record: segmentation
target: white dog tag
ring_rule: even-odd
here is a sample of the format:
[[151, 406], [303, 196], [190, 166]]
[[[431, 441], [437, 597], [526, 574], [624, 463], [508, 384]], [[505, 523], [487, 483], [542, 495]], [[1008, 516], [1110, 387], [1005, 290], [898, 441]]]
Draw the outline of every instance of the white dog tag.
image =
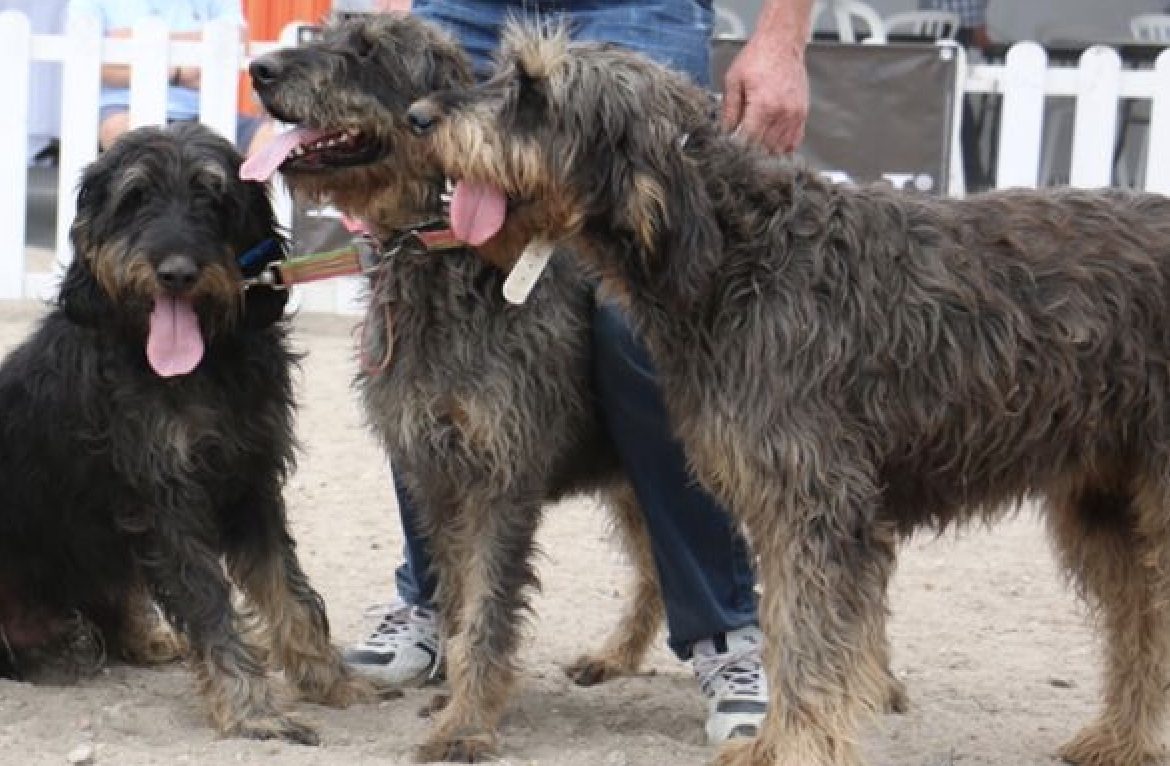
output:
[[542, 240], [534, 240], [529, 242], [509, 273], [503, 285], [502, 292], [507, 302], [517, 305], [524, 303], [549, 261], [554, 250], [554, 245]]

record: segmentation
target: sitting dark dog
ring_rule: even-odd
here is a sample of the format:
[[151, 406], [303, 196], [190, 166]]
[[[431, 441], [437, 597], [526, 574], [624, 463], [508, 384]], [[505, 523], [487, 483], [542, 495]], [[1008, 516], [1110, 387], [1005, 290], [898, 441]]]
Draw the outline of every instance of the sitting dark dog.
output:
[[[9, 674], [36, 672], [36, 661], [73, 648], [87, 632], [113, 655], [140, 661], [173, 657], [177, 645], [158, 624], [152, 598], [190, 646], [191, 661], [217, 730], [228, 735], [316, 743], [316, 733], [283, 713], [265, 667], [269, 657], [306, 699], [340, 706], [367, 695], [367, 685], [351, 678], [329, 638], [325, 608], [300, 568], [287, 527], [281, 486], [293, 462], [293, 401], [282, 294], [263, 287], [244, 291], [242, 279], [285, 251], [264, 186], [237, 181], [240, 157], [228, 142], [196, 124], [165, 129], [144, 128], [128, 134], [86, 170], [71, 235], [76, 255], [61, 286], [58, 305], [0, 367], [0, 656]], [[234, 581], [257, 614], [269, 647], [255, 648], [243, 640], [230, 593]]]
[[392, 242], [397, 251], [373, 272], [359, 386], [368, 420], [422, 514], [440, 582], [440, 607], [446, 632], [451, 700], [419, 754], [422, 759], [475, 760], [496, 746], [496, 729], [514, 679], [514, 659], [529, 586], [535, 583], [533, 537], [545, 505], [573, 492], [602, 492], [636, 570], [636, 588], [620, 625], [601, 653], [580, 659], [568, 671], [581, 684], [595, 683], [636, 669], [660, 626], [663, 611], [642, 518], [593, 403], [590, 350], [593, 285], [568, 258], [555, 261], [523, 307], [508, 305], [501, 293], [503, 280], [525, 243], [498, 238], [473, 251], [464, 247], [429, 252], [422, 240], [436, 232], [411, 230], [441, 215], [442, 177], [411, 132], [405, 113], [411, 101], [441, 87], [471, 82], [470, 66], [455, 44], [433, 27], [413, 17], [381, 17], [329, 26], [318, 42], [268, 55], [252, 63], [253, 82], [268, 111], [296, 127], [246, 166], [255, 177], [266, 178], [278, 169], [297, 194], [327, 202], [362, 220], [380, 240]]

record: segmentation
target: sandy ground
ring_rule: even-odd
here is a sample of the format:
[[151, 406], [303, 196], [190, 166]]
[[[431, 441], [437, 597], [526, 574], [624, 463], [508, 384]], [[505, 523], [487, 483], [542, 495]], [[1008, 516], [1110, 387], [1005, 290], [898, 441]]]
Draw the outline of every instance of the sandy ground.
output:
[[[1096, 652], [1074, 599], [1060, 583], [1038, 523], [1026, 516], [988, 531], [976, 530], [938, 540], [925, 537], [906, 546], [892, 591], [894, 670], [907, 680], [914, 708], [908, 715], [882, 718], [864, 732], [864, 748], [873, 764], [884, 766], [1016, 765], [1052, 764], [1056, 747], [1092, 714], [1097, 687]], [[598, 509], [580, 500], [551, 510], [542, 532], [544, 592], [536, 599], [537, 616], [523, 654], [523, 676], [504, 726], [503, 764], [551, 766], [703, 765], [713, 752], [702, 744], [703, 706], [689, 669], [662, 647], [655, 651], [646, 674], [591, 689], [574, 688], [559, 667], [600, 640], [615, 618], [625, 580], [624, 564], [611, 550]], [[75, 687], [38, 687], [0, 680], [0, 766], [64, 765], [72, 748], [90, 742], [96, 764], [135, 766], [147, 764], [395, 764], [408, 762], [411, 745], [422, 738], [428, 723], [416, 714], [430, 692], [410, 692], [403, 699], [342, 711], [302, 704], [301, 714], [319, 726], [324, 744], [317, 748], [218, 739], [209, 728], [187, 672], [178, 666], [161, 669], [114, 668]], [[327, 601], [337, 641], [355, 641], [369, 625], [364, 609], [390, 597], [400, 541], [384, 460], [362, 428], [348, 385], [351, 373], [351, 319], [304, 315], [295, 321], [295, 343], [307, 353], [300, 389], [303, 457], [287, 493], [304, 566]], [[28, 332], [39, 306], [0, 304], [0, 347], [7, 349]]]

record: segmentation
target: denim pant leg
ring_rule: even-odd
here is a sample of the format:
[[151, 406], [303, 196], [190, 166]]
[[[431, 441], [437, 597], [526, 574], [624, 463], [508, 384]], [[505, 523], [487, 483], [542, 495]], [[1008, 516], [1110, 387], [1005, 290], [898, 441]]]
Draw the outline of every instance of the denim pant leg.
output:
[[619, 308], [608, 302], [599, 302], [594, 314], [595, 383], [608, 426], [646, 518], [666, 609], [670, 646], [682, 659], [688, 658], [692, 642], [757, 622], [757, 601], [748, 549], [732, 518], [692, 479], [683, 451], [671, 431], [661, 394], [648, 354]]
[[436, 583], [433, 572], [432, 562], [426, 540], [417, 530], [417, 511], [413, 498], [396, 477], [393, 483], [397, 499], [402, 531], [404, 536], [403, 562], [395, 571], [396, 587], [399, 597], [406, 603], [427, 608], [433, 608]]

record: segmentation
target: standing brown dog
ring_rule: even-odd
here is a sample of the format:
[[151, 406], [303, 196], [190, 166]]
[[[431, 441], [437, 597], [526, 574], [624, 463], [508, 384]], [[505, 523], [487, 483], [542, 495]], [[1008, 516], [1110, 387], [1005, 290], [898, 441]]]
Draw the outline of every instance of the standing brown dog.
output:
[[719, 132], [709, 119], [706, 94], [653, 62], [613, 47], [568, 44], [566, 34], [511, 28], [497, 75], [482, 87], [438, 93], [410, 109], [418, 132], [433, 131], [434, 147], [462, 195], [507, 197], [509, 237], [569, 241], [627, 303], [656, 360], [673, 423], [701, 480], [742, 519], [758, 554], [771, 707], [758, 739], [727, 744], [719, 763], [740, 766], [851, 766], [860, 762], [855, 743], [859, 716], [876, 708], [884, 691], [885, 621], [896, 539], [915, 530], [998, 518], [1028, 496], [1039, 498], [1062, 564], [1100, 616], [1107, 651], [1102, 715], [1062, 748], [1063, 759], [1082, 766], [1140, 766], [1158, 757], [1170, 664], [1170, 199], [1120, 191], [1008, 191], [959, 200], [914, 197], [883, 187], [843, 187]]
[[418, 755], [421, 760], [479, 760], [497, 748], [498, 724], [514, 684], [516, 655], [530, 587], [536, 585], [534, 537], [545, 505], [574, 492], [601, 493], [635, 569], [635, 585], [621, 622], [601, 651], [572, 663], [567, 672], [580, 684], [589, 685], [635, 671], [660, 629], [663, 611], [644, 522], [593, 401], [591, 365], [592, 283], [570, 259], [559, 260], [523, 308], [505, 302], [501, 284], [523, 244], [498, 239], [475, 251], [463, 246], [431, 251], [426, 243], [442, 213], [443, 174], [408, 125], [408, 104], [434, 90], [471, 82], [470, 66], [461, 50], [437, 28], [414, 17], [381, 16], [329, 25], [316, 42], [266, 55], [252, 64], [253, 83], [270, 114], [296, 127], [248, 165], [247, 171], [264, 178], [277, 170], [300, 197], [326, 202], [359, 219], [393, 252], [370, 275], [370, 297], [357, 384], [367, 419], [420, 512], [439, 579], [438, 604], [446, 637], [450, 698]]

